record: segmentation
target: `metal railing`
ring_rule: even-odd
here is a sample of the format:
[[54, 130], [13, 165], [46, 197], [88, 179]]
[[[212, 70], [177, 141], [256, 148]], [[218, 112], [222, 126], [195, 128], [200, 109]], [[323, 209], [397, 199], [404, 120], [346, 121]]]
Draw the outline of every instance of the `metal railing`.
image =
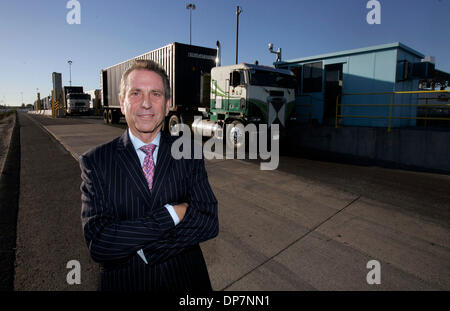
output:
[[[424, 94], [449, 93], [449, 90], [442, 90], [438, 91], [410, 91], [388, 92], [351, 93], [343, 93], [342, 95], [338, 95], [336, 99], [336, 109], [335, 128], [338, 128], [339, 124], [339, 118], [360, 118], [383, 119], [388, 119], [388, 132], [391, 132], [391, 123], [392, 119], [425, 120], [425, 126], [427, 120], [446, 121], [450, 121], [450, 117], [436, 117], [428, 116], [428, 112], [430, 108], [450, 109], [450, 104], [428, 104], [428, 100], [442, 100], [442, 98], [435, 97], [431, 98], [426, 97], [422, 98], [418, 97], [417, 100], [426, 100], [425, 104], [415, 104], [411, 103], [405, 104], [397, 104], [393, 103], [393, 97], [397, 94]], [[360, 107], [389, 107], [389, 112], [388, 116], [370, 115], [345, 115], [339, 113], [339, 107], [351, 107], [349, 106]], [[383, 104], [384, 103], [376, 104], [345, 104], [339, 103], [339, 99], [345, 96], [357, 96], [362, 95], [368, 96], [375, 95], [389, 95], [389, 103]], [[425, 117], [415, 116], [394, 116], [392, 113], [394, 107], [400, 107], [404, 106], [413, 106], [425, 108], [426, 113]]]

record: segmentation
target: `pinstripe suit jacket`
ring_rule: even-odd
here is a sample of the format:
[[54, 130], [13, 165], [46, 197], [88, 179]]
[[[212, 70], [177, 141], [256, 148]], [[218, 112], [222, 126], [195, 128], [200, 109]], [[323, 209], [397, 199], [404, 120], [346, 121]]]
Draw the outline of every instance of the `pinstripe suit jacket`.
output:
[[[99, 290], [151, 290], [174, 291], [198, 291], [211, 290], [210, 281], [199, 243], [212, 238], [218, 234], [217, 202], [209, 184], [203, 160], [189, 159], [174, 160], [171, 154], [171, 145], [176, 138], [161, 132], [160, 148], [154, 178], [153, 191], [149, 190], [137, 155], [129, 138], [127, 130], [123, 135], [108, 143], [97, 147], [80, 156], [82, 205], [82, 223], [85, 240], [94, 261], [100, 263]], [[164, 204], [174, 202], [188, 202], [189, 206], [182, 221], [176, 227]], [[139, 249], [143, 249], [148, 265], [136, 254]]]

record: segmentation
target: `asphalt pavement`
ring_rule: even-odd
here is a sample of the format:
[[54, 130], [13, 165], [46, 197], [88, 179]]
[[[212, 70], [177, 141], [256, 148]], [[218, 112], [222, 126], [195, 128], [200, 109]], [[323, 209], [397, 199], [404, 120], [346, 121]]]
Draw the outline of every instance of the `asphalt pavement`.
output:
[[[201, 244], [214, 290], [450, 290], [450, 176], [383, 168], [372, 166], [295, 157], [281, 157], [279, 169], [272, 171], [260, 171], [258, 161], [234, 160], [207, 160], [206, 166], [212, 188], [219, 202], [219, 219], [220, 229], [218, 237]], [[79, 186], [81, 182], [77, 156], [88, 149], [123, 133], [124, 125], [113, 127], [102, 124], [101, 120], [77, 118], [57, 119], [20, 114], [21, 134], [21, 155], [20, 192], [15, 290], [91, 290], [96, 288], [96, 266], [90, 259], [81, 235]], [[81, 285], [67, 285], [67, 261], [77, 259], [82, 267]], [[380, 283], [370, 284], [367, 280], [373, 271], [367, 264], [373, 260], [379, 263]]]
[[16, 114], [0, 119], [0, 220], [0, 291], [9, 291], [13, 289], [14, 277], [14, 267], [16, 243], [16, 230], [19, 192], [20, 152], [20, 129], [17, 123]]
[[[19, 113], [19, 119], [21, 138], [20, 142], [21, 148], [20, 189], [17, 231], [17, 243], [14, 290], [95, 290], [97, 282], [97, 265], [90, 260], [87, 248], [83, 240], [81, 222], [81, 198], [79, 189], [81, 182], [80, 171], [78, 163], [64, 147], [57, 142], [36, 120], [25, 114]], [[67, 280], [67, 274], [72, 270], [67, 268], [67, 263], [72, 260], [80, 261], [81, 271], [81, 284], [68, 285]]]

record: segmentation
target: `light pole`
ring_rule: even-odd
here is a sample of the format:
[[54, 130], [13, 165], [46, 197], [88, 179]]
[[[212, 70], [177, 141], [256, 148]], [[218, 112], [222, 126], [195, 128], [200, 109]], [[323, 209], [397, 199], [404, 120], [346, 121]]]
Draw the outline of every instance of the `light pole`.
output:
[[192, 10], [195, 10], [196, 8], [195, 4], [190, 3], [186, 5], [186, 10], [187, 8], [190, 12], [190, 45], [192, 45]]
[[69, 67], [69, 71], [70, 77], [69, 84], [71, 87], [71, 81], [72, 83], [71, 78], [71, 67], [72, 61], [70, 60], [68, 61]]
[[236, 13], [237, 22], [236, 35], [236, 64], [238, 64], [238, 40], [239, 22], [239, 16], [243, 11], [241, 7], [239, 6], [237, 6]]

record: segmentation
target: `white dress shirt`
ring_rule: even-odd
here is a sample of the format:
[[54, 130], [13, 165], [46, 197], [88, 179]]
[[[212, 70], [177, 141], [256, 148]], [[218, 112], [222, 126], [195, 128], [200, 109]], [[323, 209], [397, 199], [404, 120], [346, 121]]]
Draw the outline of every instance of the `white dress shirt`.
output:
[[[130, 129], [128, 129], [130, 140], [133, 145], [138, 156], [140, 161], [141, 167], [143, 167], [143, 163], [146, 155], [146, 153], [140, 149], [142, 146], [147, 145], [140, 140], [140, 139], [133, 135]], [[159, 132], [157, 136], [150, 144], [152, 144], [156, 145], [156, 147], [153, 153], [153, 160], [156, 168], [157, 158], [159, 148], [161, 133]], [[170, 214], [176, 226], [180, 221], [179, 218], [174, 209], [172, 205], [168, 204], [164, 205]]]

